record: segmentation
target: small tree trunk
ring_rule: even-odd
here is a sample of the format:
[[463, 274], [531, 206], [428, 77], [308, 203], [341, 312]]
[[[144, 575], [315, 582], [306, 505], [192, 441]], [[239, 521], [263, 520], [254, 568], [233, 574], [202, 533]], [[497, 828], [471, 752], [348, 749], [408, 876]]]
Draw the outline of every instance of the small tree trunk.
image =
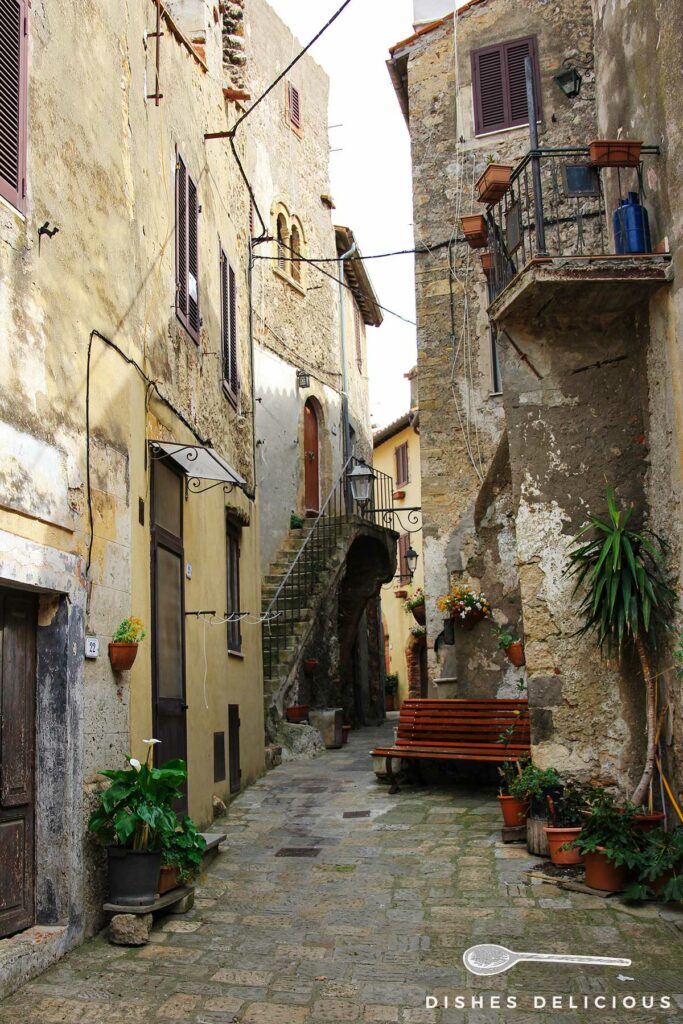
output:
[[647, 649], [641, 636], [636, 636], [635, 645], [646, 687], [647, 754], [642, 777], [631, 798], [632, 803], [638, 806], [644, 803], [649, 786], [653, 777], [656, 757], [656, 742], [657, 720], [656, 695], [655, 683], [653, 678]]

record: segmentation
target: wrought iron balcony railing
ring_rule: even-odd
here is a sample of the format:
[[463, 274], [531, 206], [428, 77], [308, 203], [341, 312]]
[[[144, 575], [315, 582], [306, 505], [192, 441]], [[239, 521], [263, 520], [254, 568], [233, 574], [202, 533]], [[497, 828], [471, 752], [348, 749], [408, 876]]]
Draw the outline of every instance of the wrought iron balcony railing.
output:
[[588, 147], [574, 147], [531, 150], [513, 171], [509, 188], [500, 201], [488, 207], [486, 213], [490, 259], [489, 282], [491, 298], [495, 298], [532, 259], [538, 257], [578, 257], [615, 255], [615, 248], [610, 213], [606, 210], [603, 174], [615, 174], [620, 195], [637, 191], [641, 200], [645, 195], [642, 159], [659, 155], [658, 146], [643, 146], [638, 167], [602, 168], [591, 166]]

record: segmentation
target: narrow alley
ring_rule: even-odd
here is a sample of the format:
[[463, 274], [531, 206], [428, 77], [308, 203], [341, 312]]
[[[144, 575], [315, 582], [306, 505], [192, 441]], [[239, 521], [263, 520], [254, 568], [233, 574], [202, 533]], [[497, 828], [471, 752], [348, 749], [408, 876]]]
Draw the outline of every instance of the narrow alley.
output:
[[[523, 846], [502, 844], [495, 792], [450, 785], [403, 788], [395, 797], [375, 781], [367, 751], [390, 738], [393, 722], [380, 729], [353, 732], [348, 746], [307, 762], [287, 763], [268, 774], [234, 801], [227, 818], [215, 825], [229, 836], [198, 888], [195, 908], [184, 917], [158, 916], [147, 947], [128, 949], [110, 945], [104, 934], [84, 944], [0, 1006], [1, 1024], [139, 1024], [152, 1021], [204, 1024], [311, 1024], [354, 1021], [406, 1024], [494, 1024], [505, 1019], [506, 1000], [517, 1000], [516, 1024], [553, 1018], [554, 1024], [629, 1021], [645, 1024], [679, 1021], [683, 1003], [680, 943], [683, 912], [655, 904], [634, 905], [566, 892], [526, 874], [535, 862]], [[468, 945], [493, 941], [514, 949], [631, 957], [629, 970], [521, 965], [493, 979], [467, 975], [461, 957]], [[439, 1000], [438, 1009], [427, 1009], [426, 996]], [[643, 1009], [643, 998], [654, 997], [654, 1010]], [[670, 1000], [670, 1011], [659, 1008], [662, 996]], [[293, 849], [306, 851], [305, 857], [290, 856]], [[618, 1011], [611, 1011], [612, 996], [619, 1000]]]

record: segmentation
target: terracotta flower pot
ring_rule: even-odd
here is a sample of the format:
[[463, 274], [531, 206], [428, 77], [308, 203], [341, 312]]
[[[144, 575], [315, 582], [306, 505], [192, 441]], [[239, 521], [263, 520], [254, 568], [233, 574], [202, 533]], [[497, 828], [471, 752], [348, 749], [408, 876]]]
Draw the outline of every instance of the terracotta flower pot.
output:
[[395, 598], [400, 599], [406, 599], [408, 595], [407, 591], [402, 589], [398, 589], [394, 591]]
[[109, 642], [109, 656], [113, 671], [125, 671], [131, 668], [137, 656], [138, 643]]
[[649, 831], [663, 823], [665, 816], [663, 812], [656, 812], [649, 814], [635, 814], [633, 820], [633, 826], [634, 830], [641, 832]]
[[482, 215], [471, 215], [461, 218], [461, 224], [465, 238], [470, 247], [475, 249], [487, 247], [488, 239], [486, 220]]
[[180, 882], [180, 872], [178, 866], [166, 865], [162, 865], [160, 871], [158, 886], [158, 892], [160, 896], [179, 886]]
[[480, 258], [483, 271], [487, 275], [491, 272], [492, 268], [493, 261], [493, 257], [491, 252], [486, 252], [481, 254]]
[[463, 630], [469, 631], [473, 629], [476, 624], [484, 619], [484, 613], [479, 609], [473, 609], [468, 612], [465, 618], [463, 618], [458, 615], [455, 616], [455, 622], [459, 624]]
[[426, 613], [425, 606], [426, 605], [422, 604], [411, 609], [414, 618], [419, 625], [425, 625], [426, 621]]
[[405, 490], [399, 489], [394, 491], [392, 497], [396, 500], [401, 500], [405, 498]]
[[303, 659], [303, 667], [305, 674], [310, 675], [314, 672], [318, 665], [317, 659]]
[[349, 734], [351, 730], [351, 725], [342, 725], [342, 744], [344, 745], [348, 743]]
[[640, 157], [642, 141], [621, 139], [619, 140], [595, 140], [589, 144], [589, 159], [592, 166], [609, 167], [617, 167], [638, 166], [640, 162]]
[[499, 802], [505, 826], [510, 827], [518, 827], [524, 825], [529, 811], [529, 805], [528, 801], [517, 798], [507, 795], [498, 795]]
[[486, 169], [475, 184], [475, 188], [479, 201], [489, 204], [498, 202], [509, 188], [512, 174], [514, 168], [510, 165], [501, 165], [493, 163], [488, 165]]
[[385, 711], [391, 711], [395, 710], [395, 695], [392, 693], [385, 693]]
[[515, 641], [504, 650], [509, 660], [514, 667], [523, 667], [525, 664], [525, 658], [524, 649], [521, 641]]
[[308, 719], [309, 711], [309, 705], [295, 705], [286, 709], [286, 714], [287, 720], [291, 723], [298, 724], [304, 722]]
[[628, 872], [625, 866], [618, 867], [608, 861], [603, 851], [599, 850], [594, 852], [585, 853], [585, 882], [589, 887], [610, 892], [618, 892], [623, 890], [626, 883]]
[[550, 856], [552, 863], [560, 865], [573, 865], [581, 863], [583, 859], [577, 848], [562, 849], [562, 847], [576, 839], [581, 831], [581, 826], [575, 827], [563, 827], [545, 826], [545, 832], [547, 837]]

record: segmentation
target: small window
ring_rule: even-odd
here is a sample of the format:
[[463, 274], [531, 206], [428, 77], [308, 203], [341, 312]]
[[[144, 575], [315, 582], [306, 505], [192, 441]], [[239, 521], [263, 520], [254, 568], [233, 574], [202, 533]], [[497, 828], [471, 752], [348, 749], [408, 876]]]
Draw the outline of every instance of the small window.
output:
[[226, 777], [226, 762], [225, 735], [225, 731], [218, 731], [213, 733], [214, 739], [214, 783], [225, 781]]
[[302, 124], [301, 115], [301, 102], [299, 90], [289, 81], [287, 84], [287, 113], [289, 123], [296, 129], [301, 129]]
[[409, 483], [409, 464], [408, 441], [395, 448], [396, 486], [402, 486]]
[[355, 332], [356, 354], [356, 360], [359, 371], [362, 371], [363, 365], [363, 322], [361, 312], [357, 304], [354, 299], [354, 316]]
[[475, 125], [475, 133], [479, 135], [504, 129], [528, 124], [528, 109], [526, 91], [525, 58], [530, 55], [532, 63], [538, 117], [541, 113], [541, 87], [536, 36], [532, 36], [483, 48], [472, 52], [471, 56]]
[[293, 225], [291, 230], [290, 239], [290, 258], [291, 276], [297, 283], [301, 283], [301, 264], [300, 260], [301, 254], [301, 237], [300, 232], [297, 226]]
[[398, 558], [399, 584], [406, 583], [411, 581], [411, 575], [408, 566], [407, 553], [410, 547], [410, 534], [404, 534], [399, 537]]
[[238, 360], [237, 323], [237, 293], [235, 272], [228, 260], [225, 253], [221, 248], [220, 259], [221, 306], [221, 343], [223, 375], [223, 382], [226, 393], [233, 404], [237, 404], [240, 386]]
[[286, 220], [283, 214], [279, 214], [277, 220], [277, 266], [281, 271], [286, 272], [287, 265], [288, 237]]
[[1, 0], [0, 5], [0, 195], [16, 208], [23, 212], [25, 206], [26, 180], [27, 60], [27, 0]]
[[241, 529], [238, 523], [229, 517], [226, 521], [227, 582], [227, 599], [228, 635], [227, 639], [229, 652], [241, 653], [242, 643], [240, 620], [236, 617], [241, 613], [240, 588], [240, 555]]
[[187, 171], [186, 164], [177, 150], [176, 159], [176, 309], [178, 318], [195, 341], [199, 342], [200, 317], [198, 271], [199, 243], [199, 215], [198, 194], [196, 184]]

